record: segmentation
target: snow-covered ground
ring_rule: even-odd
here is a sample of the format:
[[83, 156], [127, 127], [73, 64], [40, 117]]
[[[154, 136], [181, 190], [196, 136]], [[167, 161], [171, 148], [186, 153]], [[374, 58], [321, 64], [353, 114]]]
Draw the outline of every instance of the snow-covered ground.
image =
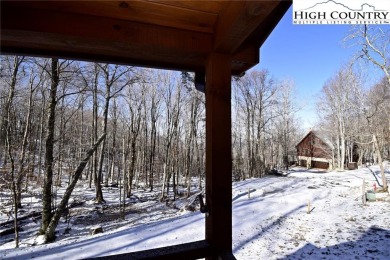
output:
[[[362, 184], [364, 178], [369, 189], [379, 178], [379, 168], [371, 167], [377, 177], [367, 168], [352, 171], [336, 172], [324, 172], [299, 168], [294, 168], [287, 177], [268, 177], [260, 179], [254, 179], [233, 183], [233, 250], [236, 259], [390, 259], [390, 196], [383, 201], [369, 202], [363, 207], [362, 202]], [[27, 246], [37, 241], [35, 236], [21, 241], [21, 248], [13, 250], [14, 242], [5, 242], [13, 236], [1, 237], [0, 259], [75, 259], [123, 253], [205, 239], [205, 215], [200, 213], [174, 209], [154, 201], [134, 204], [125, 221], [118, 221], [117, 217], [99, 221], [105, 232], [92, 236], [88, 235], [89, 226], [81, 225], [82, 221], [71, 220], [70, 224], [71, 230], [69, 235], [60, 235], [57, 242], [43, 245]], [[24, 227], [25, 232], [30, 229], [36, 232], [39, 222]], [[63, 234], [66, 224], [61, 224], [59, 234]], [[109, 202], [114, 202], [119, 198], [107, 196]], [[390, 171], [387, 167], [387, 176], [390, 182]], [[307, 214], [309, 201], [311, 213]], [[96, 208], [96, 214], [103, 209]], [[110, 211], [109, 207], [105, 211]]]

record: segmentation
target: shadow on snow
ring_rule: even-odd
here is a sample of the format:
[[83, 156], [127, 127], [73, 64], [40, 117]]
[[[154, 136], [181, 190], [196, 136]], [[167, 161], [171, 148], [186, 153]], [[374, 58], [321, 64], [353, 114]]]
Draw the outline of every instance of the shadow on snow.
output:
[[323, 248], [316, 247], [314, 244], [308, 243], [303, 247], [299, 249], [295, 252], [283, 258], [278, 259], [295, 259], [390, 259], [390, 230], [387, 230], [373, 226], [368, 230], [357, 240], [345, 242]]

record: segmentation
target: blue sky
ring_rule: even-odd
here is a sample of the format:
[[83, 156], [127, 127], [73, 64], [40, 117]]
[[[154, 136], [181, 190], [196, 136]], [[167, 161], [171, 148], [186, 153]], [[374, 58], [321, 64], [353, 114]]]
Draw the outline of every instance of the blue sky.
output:
[[290, 8], [278, 25], [274, 30], [260, 49], [260, 63], [253, 69], [268, 69], [273, 76], [278, 79], [291, 79], [295, 84], [297, 103], [304, 106], [298, 115], [302, 118], [303, 124], [306, 129], [315, 125], [317, 119], [315, 107], [315, 103], [323, 85], [341, 66], [347, 63], [353, 56], [357, 52], [357, 48], [347, 47], [343, 44], [343, 40], [349, 33], [351, 26], [347, 25], [292, 25], [292, 8]]

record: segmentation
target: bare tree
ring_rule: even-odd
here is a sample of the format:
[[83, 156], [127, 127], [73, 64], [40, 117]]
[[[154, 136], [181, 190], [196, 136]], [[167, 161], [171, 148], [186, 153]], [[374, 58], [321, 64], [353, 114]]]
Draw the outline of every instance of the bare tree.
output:
[[389, 116], [382, 117], [385, 111], [386, 113], [386, 105], [388, 105], [390, 101], [390, 89], [387, 83], [386, 85], [382, 79], [382, 84], [380, 83], [376, 85], [366, 94], [361, 96], [364, 98], [360, 103], [358, 107], [359, 107], [366, 121], [366, 127], [369, 133], [372, 137], [372, 141], [378, 161], [380, 167], [380, 171], [382, 180], [383, 190], [387, 191], [388, 187], [383, 164], [383, 157], [382, 159], [383, 150], [380, 146], [378, 139], [378, 136], [383, 137], [380, 139], [384, 140], [384, 137], [389, 135], [390, 133], [386, 126], [389, 122]]
[[[25, 56], [3, 56], [2, 59], [2, 68], [4, 65], [4, 69], [2, 69], [2, 76], [4, 79], [3, 84], [5, 83], [4, 89], [8, 89], [8, 93], [3, 94], [8, 97], [5, 100], [4, 106], [2, 109], [3, 113], [0, 119], [0, 140], [6, 140], [6, 136], [11, 119], [9, 114], [12, 107], [12, 103], [14, 99], [18, 77], [20, 77], [19, 72], [21, 68], [21, 64], [25, 61]], [[0, 147], [6, 144], [4, 143], [0, 143]], [[6, 156], [3, 157], [6, 158]]]
[[97, 149], [100, 144], [102, 143], [105, 138], [105, 134], [102, 134], [97, 141], [87, 152], [85, 158], [81, 161], [76, 169], [72, 175], [71, 181], [67, 188], [61, 201], [49, 222], [43, 234], [44, 234], [45, 238], [45, 242], [50, 242], [55, 240], [55, 231], [61, 216], [65, 210], [68, 204], [69, 199], [85, 167], [93, 154]]
[[352, 27], [351, 33], [343, 40], [347, 42], [352, 42], [352, 44], [357, 45], [361, 47], [361, 51], [357, 55], [358, 58], [363, 58], [367, 60], [373, 64], [381, 70], [384, 74], [390, 85], [390, 62], [389, 58], [390, 50], [390, 30], [386, 27], [374, 26], [370, 26], [365, 24], [365, 25], [356, 26]]
[[53, 177], [54, 149], [55, 113], [57, 102], [57, 91], [59, 83], [60, 66], [58, 59], [53, 58], [51, 61], [50, 72], [49, 70], [51, 80], [49, 100], [48, 102], [47, 115], [45, 145], [45, 169], [43, 189], [42, 195], [42, 221], [40, 231], [41, 234], [44, 234], [50, 222], [52, 215], [52, 187]]
[[[133, 68], [116, 65], [104, 64], [97, 64], [103, 74], [103, 78], [105, 83], [105, 90], [104, 99], [103, 114], [102, 133], [105, 137], [107, 133], [108, 116], [110, 100], [122, 91], [125, 87], [131, 84], [136, 79], [128, 74], [133, 71]], [[106, 144], [106, 140], [104, 139], [101, 147], [99, 163], [99, 168], [95, 179], [96, 199], [97, 203], [101, 203], [105, 201], [104, 200], [101, 185], [103, 178], [103, 167], [105, 151]]]
[[173, 156], [172, 149], [175, 139], [178, 135], [179, 118], [182, 102], [182, 91], [180, 87], [177, 87], [177, 82], [173, 75], [168, 73], [162, 77], [162, 81], [166, 88], [164, 95], [165, 106], [166, 116], [165, 126], [166, 132], [164, 148], [164, 158], [163, 156], [164, 169], [163, 184], [161, 192], [160, 200], [164, 200], [169, 193], [169, 186], [170, 180], [172, 176], [172, 162]]
[[128, 180], [127, 187], [127, 197], [130, 198], [132, 190], [133, 183], [137, 158], [138, 151], [136, 146], [138, 138], [140, 131], [142, 115], [142, 110], [144, 103], [145, 85], [141, 83], [142, 84], [134, 84], [132, 89], [131, 89], [126, 93], [127, 98], [126, 99], [128, 107], [129, 114], [128, 131], [129, 129], [128, 136], [129, 134], [128, 140], [130, 148], [130, 163], [128, 171], [127, 180]]
[[39, 233], [41, 234], [45, 234], [53, 216], [52, 195], [53, 178], [54, 174], [55, 153], [56, 134], [55, 136], [56, 126], [56, 110], [58, 101], [62, 99], [79, 92], [78, 91], [74, 92], [70, 91], [70, 92], [65, 91], [58, 93], [61, 83], [63, 88], [68, 88], [70, 79], [71, 79], [75, 72], [72, 66], [73, 62], [65, 60], [60, 61], [56, 58], [52, 58], [49, 63], [47, 60], [43, 60], [43, 64], [40, 65], [46, 72], [49, 75], [50, 79], [49, 97], [47, 107], [47, 112], [45, 144], [44, 181], [42, 190], [42, 221]]
[[[154, 180], [155, 164], [156, 152], [157, 130], [157, 121], [159, 117], [160, 113], [161, 94], [160, 93], [157, 84], [151, 84], [153, 85], [149, 88], [151, 92], [150, 93], [150, 129], [150, 141], [149, 164], [149, 185], [150, 191], [152, 191], [154, 187]], [[145, 108], [144, 107], [146, 113], [146, 106]]]
[[246, 170], [248, 173], [248, 177], [259, 177], [263, 176], [266, 169], [266, 158], [264, 146], [266, 128], [277, 116], [273, 111], [274, 107], [276, 104], [275, 100], [278, 89], [275, 80], [270, 76], [269, 72], [264, 70], [265, 71], [254, 71], [247, 75], [236, 81], [236, 85], [238, 89], [235, 99], [237, 103], [238, 112], [244, 117], [245, 126], [246, 154]]
[[277, 121], [278, 131], [280, 140], [282, 157], [282, 163], [287, 171], [291, 160], [288, 158], [294, 154], [295, 146], [293, 141], [292, 143], [293, 138], [296, 133], [295, 115], [300, 109], [294, 104], [293, 97], [293, 82], [287, 80], [280, 83], [277, 102], [278, 106], [276, 109], [276, 113], [278, 116]]
[[117, 164], [117, 143], [118, 121], [118, 115], [119, 117], [118, 108], [118, 103], [117, 98], [114, 98], [113, 101], [111, 112], [111, 116], [110, 116], [112, 124], [112, 130], [110, 131], [112, 140], [111, 147], [108, 148], [108, 157], [109, 163], [107, 167], [108, 169], [104, 185], [105, 187], [109, 187], [108, 186], [109, 181], [114, 182], [115, 171], [115, 167]]
[[186, 179], [185, 180], [187, 187], [187, 198], [191, 193], [190, 189], [191, 187], [191, 179], [194, 159], [198, 153], [196, 153], [197, 147], [197, 139], [198, 125], [200, 114], [201, 97], [199, 96], [199, 92], [194, 89], [189, 93], [190, 97], [188, 101], [190, 103], [188, 107], [190, 111], [186, 117], [188, 118], [186, 133], [185, 150], [185, 158], [186, 156], [185, 165], [185, 175]]
[[350, 129], [348, 124], [351, 120], [351, 116], [353, 105], [353, 90], [356, 84], [356, 75], [351, 66], [346, 66], [342, 68], [324, 84], [318, 105], [319, 112], [321, 117], [331, 120], [335, 130], [334, 133], [334, 139], [336, 143], [336, 150], [338, 166], [339, 170], [344, 168], [346, 156], [346, 143], [348, 140], [347, 136]]
[[17, 207], [20, 208], [22, 207], [22, 182], [26, 175], [26, 155], [28, 147], [27, 148], [30, 137], [31, 120], [33, 103], [33, 97], [34, 93], [37, 89], [41, 83], [43, 79], [43, 70], [40, 71], [40, 73], [35, 73], [34, 69], [38, 69], [39, 68], [30, 67], [31, 71], [30, 72], [30, 76], [28, 84], [29, 86], [27, 112], [26, 118], [24, 120], [25, 124], [25, 128], [23, 134], [21, 149], [18, 162], [19, 167], [18, 168], [16, 181], [17, 199]]
[[[357, 26], [353, 27], [351, 32], [344, 40], [362, 48], [357, 54], [357, 58], [362, 58], [368, 61], [383, 72], [385, 77], [388, 83], [386, 88], [390, 88], [390, 31], [387, 27], [375, 26], [371, 26], [364, 24], [366, 25]], [[379, 159], [381, 157], [380, 154], [379, 146], [375, 145]], [[375, 144], [376, 137], [377, 136], [373, 135], [373, 140]], [[390, 121], [387, 126], [390, 133]], [[381, 172], [384, 176], [383, 170], [381, 165]], [[390, 146], [390, 139], [387, 144]], [[376, 107], [375, 103], [373, 106]]]
[[[7, 82], [9, 87], [7, 99], [5, 104], [4, 113], [2, 117], [0, 133], [0, 139], [5, 140], [4, 147], [7, 149], [3, 149], [9, 154], [4, 157], [8, 157], [10, 161], [10, 171], [9, 169], [11, 180], [11, 190], [13, 197], [14, 225], [15, 235], [15, 247], [18, 248], [19, 246], [19, 233], [17, 220], [18, 216], [18, 208], [21, 207], [19, 197], [18, 198], [19, 192], [18, 180], [21, 178], [22, 174], [20, 171], [15, 177], [15, 159], [13, 153], [13, 146], [16, 146], [13, 141], [12, 128], [12, 115], [13, 105], [16, 88], [18, 77], [19, 70], [23, 61], [24, 61], [24, 57], [13, 56], [13, 62], [10, 61], [11, 57], [6, 57], [8, 70], [10, 76], [10, 80], [11, 81]], [[24, 138], [24, 144], [26, 139]], [[24, 157], [24, 154], [21, 155]]]

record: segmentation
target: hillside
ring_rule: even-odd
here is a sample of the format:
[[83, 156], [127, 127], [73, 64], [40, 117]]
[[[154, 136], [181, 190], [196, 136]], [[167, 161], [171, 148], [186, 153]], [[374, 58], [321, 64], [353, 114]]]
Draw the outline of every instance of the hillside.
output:
[[[367, 168], [351, 171], [325, 173], [320, 171], [295, 168], [285, 177], [268, 177], [260, 179], [248, 179], [244, 181], [233, 183], [233, 251], [237, 259], [308, 259], [319, 258], [332, 259], [341, 257], [345, 259], [390, 259], [390, 214], [390, 197], [383, 201], [369, 202], [363, 207], [361, 196], [361, 186], [364, 178], [368, 188], [372, 187], [376, 177], [371, 173], [380, 174], [377, 167], [371, 166], [371, 171]], [[23, 227], [25, 233], [30, 231], [30, 238], [22, 238], [20, 249], [13, 249], [14, 242], [4, 243], [10, 236], [4, 237], [0, 249], [0, 259], [54, 259], [70, 259], [92, 257], [121, 253], [199, 240], [204, 239], [204, 215], [199, 212], [192, 212], [178, 209], [180, 204], [172, 205], [162, 204], [153, 200], [153, 193], [147, 200], [147, 195], [134, 202], [124, 221], [120, 221], [116, 218], [99, 220], [99, 213], [102, 209], [88, 201], [84, 207], [87, 215], [74, 216], [69, 225], [71, 229], [69, 234], [62, 235], [67, 224], [61, 224], [58, 240], [54, 243], [45, 245], [28, 246], [38, 240], [33, 234], [40, 224], [31, 222]], [[102, 226], [104, 233], [92, 236], [88, 235], [89, 228], [98, 224]], [[108, 196], [110, 190], [106, 190], [107, 205], [105, 210], [114, 209], [109, 205], [114, 205], [117, 198]], [[87, 196], [89, 190], [84, 193], [78, 190], [78, 197]], [[310, 200], [310, 214], [307, 213], [307, 205]], [[387, 176], [390, 180], [390, 171], [387, 167]], [[90, 217], [86, 223], [80, 220]]]

